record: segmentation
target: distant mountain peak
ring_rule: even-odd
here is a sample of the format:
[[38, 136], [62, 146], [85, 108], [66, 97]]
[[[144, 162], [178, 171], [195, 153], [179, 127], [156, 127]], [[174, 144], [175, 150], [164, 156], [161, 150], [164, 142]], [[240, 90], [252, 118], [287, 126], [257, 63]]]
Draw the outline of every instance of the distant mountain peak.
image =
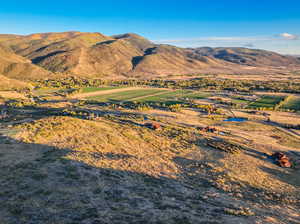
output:
[[142, 36], [135, 33], [125, 33], [123, 34], [113, 35], [112, 37], [116, 39], [132, 38], [147, 39]]

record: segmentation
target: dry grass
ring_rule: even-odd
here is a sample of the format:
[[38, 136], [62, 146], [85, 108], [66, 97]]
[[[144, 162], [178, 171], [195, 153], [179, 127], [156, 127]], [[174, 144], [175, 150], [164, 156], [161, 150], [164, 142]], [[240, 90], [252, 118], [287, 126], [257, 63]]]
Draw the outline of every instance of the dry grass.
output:
[[[190, 153], [196, 154], [203, 153], [214, 157], [221, 153], [217, 150], [208, 152], [204, 145], [201, 149], [197, 145], [185, 143], [187, 137], [190, 141], [198, 139], [193, 131], [183, 131], [186, 129], [178, 129], [171, 125], [170, 128], [165, 127], [163, 131], [155, 132], [146, 128], [133, 125], [125, 126], [118, 123], [103, 119], [100, 121], [90, 121], [73, 118], [63, 117], [51, 117], [37, 121], [32, 124], [28, 124], [18, 127], [24, 130], [18, 134], [18, 138], [25, 142], [53, 146], [63, 149], [72, 149], [71, 153], [67, 154], [65, 158], [69, 160], [79, 161], [94, 167], [119, 170], [142, 173], [157, 177], [162, 175], [171, 178], [177, 178], [180, 172], [174, 160], [175, 157], [184, 157]], [[233, 156], [228, 155], [221, 159], [214, 159], [213, 166], [218, 173], [226, 171], [229, 177], [253, 187], [268, 189], [281, 192], [291, 192], [295, 190], [295, 186], [283, 181], [274, 179], [271, 173], [265, 171], [264, 169], [273, 169], [279, 172], [280, 168], [273, 164], [267, 161], [267, 155], [272, 154], [272, 149], [278, 145], [285, 145], [291, 148], [299, 143], [294, 139], [283, 133], [276, 132], [273, 127], [268, 126], [251, 122], [246, 122], [226, 125], [232, 128], [238, 128], [241, 132], [245, 131], [252, 135], [258, 148], [253, 149], [248, 152], [243, 152]], [[259, 143], [263, 143], [265, 139], [262, 134], [266, 136], [271, 133], [276, 134], [281, 136], [283, 140], [276, 143], [278, 140], [274, 139], [273, 147], [259, 149]]]
[[[186, 110], [177, 113], [154, 110], [147, 115], [152, 119], [161, 121], [162, 129], [157, 132], [140, 125], [144, 122], [131, 115], [137, 111], [126, 111], [126, 116], [112, 116], [102, 117], [96, 121], [85, 120], [77, 118], [56, 116], [43, 118], [30, 123], [24, 123], [13, 128], [19, 132], [4, 140], [0, 134], [0, 174], [4, 180], [1, 184], [0, 197], [0, 216], [5, 223], [24, 223], [32, 221], [32, 214], [36, 215], [35, 223], [89, 223], [97, 220], [101, 223], [128, 223], [134, 221], [156, 223], [208, 223], [218, 217], [221, 223], [248, 223], [263, 222], [265, 217], [285, 223], [297, 223], [297, 208], [299, 189], [299, 170], [280, 168], [267, 157], [280, 145], [275, 138], [272, 147], [262, 145], [270, 133], [274, 134], [274, 127], [255, 122], [227, 123], [223, 126], [221, 121], [212, 121], [219, 129], [232, 131], [232, 135], [200, 134], [195, 127], [206, 122], [204, 117], [199, 118], [199, 112]], [[242, 146], [239, 154], [226, 153], [206, 145], [207, 137], [218, 137]], [[246, 135], [249, 140], [257, 138], [256, 142], [243, 141]], [[289, 147], [282, 147], [288, 151]], [[281, 209], [288, 206], [290, 209]]]
[[[145, 128], [126, 127], [107, 121], [100, 122], [90, 121], [83, 121], [78, 119], [65, 117], [51, 117], [37, 122], [20, 127], [26, 130], [20, 134], [18, 138], [25, 142], [49, 145], [61, 148], [67, 148], [74, 151], [65, 158], [78, 161], [97, 167], [131, 171], [148, 174], [154, 176], [159, 176], [163, 173], [174, 177], [178, 171], [175, 165], [171, 161], [175, 154], [171, 146], [173, 142], [157, 135], [152, 131]], [[109, 154], [124, 155], [128, 159], [121, 159], [111, 160], [111, 158], [104, 156]]]
[[13, 91], [0, 91], [0, 97], [7, 99], [26, 99], [26, 98], [23, 94]]

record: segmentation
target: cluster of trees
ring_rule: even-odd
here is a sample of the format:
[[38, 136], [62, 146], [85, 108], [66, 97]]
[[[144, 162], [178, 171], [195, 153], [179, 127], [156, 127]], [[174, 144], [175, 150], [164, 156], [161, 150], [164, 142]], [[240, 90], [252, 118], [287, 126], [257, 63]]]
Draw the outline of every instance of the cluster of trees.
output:
[[75, 77], [66, 77], [68, 78], [53, 79], [39, 80], [35, 81], [34, 86], [35, 84], [35, 88], [42, 88], [46, 87], [57, 88], [76, 89], [84, 87], [94, 87], [108, 85], [112, 85], [113, 83], [113, 81], [104, 80], [98, 79], [86, 79]]
[[16, 99], [14, 100], [10, 100], [5, 103], [6, 106], [11, 107], [21, 108], [26, 107], [33, 107], [37, 105], [35, 101], [27, 99], [23, 100], [24, 99]]
[[109, 85], [114, 86], [147, 86], [167, 88], [180, 89], [192, 89], [221, 90], [225, 90], [237, 92], [267, 91], [272, 92], [300, 93], [300, 82], [286, 81], [269, 81], [247, 80], [240, 80], [218, 79], [201, 78], [188, 80], [139, 80], [135, 79], [123, 80], [113, 80], [91, 79], [86, 79], [75, 77], [70, 77], [66, 78], [49, 80], [40, 80], [36, 82], [36, 87], [39, 88], [45, 87], [66, 88], [98, 87], [99, 86]]
[[130, 102], [117, 102], [103, 103], [95, 101], [85, 101], [85, 103], [90, 104], [96, 104], [104, 106], [109, 106], [116, 109], [121, 108], [132, 109], [137, 110], [144, 111], [152, 109], [161, 109], [170, 111], [175, 112], [180, 112], [182, 109], [187, 108], [195, 108], [210, 115], [213, 114], [222, 114], [223, 112], [218, 108], [212, 105], [201, 104], [197, 104], [190, 102], [178, 102], [174, 101], [170, 102], [171, 101], [161, 102], [134, 102], [136, 101]]

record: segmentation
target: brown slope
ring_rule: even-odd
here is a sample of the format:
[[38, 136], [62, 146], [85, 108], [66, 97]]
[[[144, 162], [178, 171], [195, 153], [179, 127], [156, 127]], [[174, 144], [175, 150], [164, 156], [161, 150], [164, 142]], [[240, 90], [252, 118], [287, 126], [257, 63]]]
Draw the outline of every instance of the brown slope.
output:
[[19, 79], [19, 80], [36, 79], [48, 77], [51, 73], [37, 66], [32, 64], [31, 61], [23, 57], [16, 54], [9, 49], [5, 47], [0, 45], [0, 73], [10, 78]]
[[183, 74], [199, 72], [201, 70], [208, 67], [215, 66], [222, 66], [222, 62], [208, 57], [202, 57], [194, 58], [189, 56], [185, 49], [167, 45], [160, 45], [146, 50], [144, 55], [140, 57], [136, 57], [134, 61], [134, 68], [133, 73], [139, 75], [143, 74], [154, 75]]
[[291, 56], [281, 55], [277, 53], [269, 51], [263, 50], [243, 48], [213, 48], [205, 47], [203, 48], [190, 49], [190, 53], [195, 57], [200, 56], [208, 56], [233, 63], [241, 65], [253, 66], [257, 67], [266, 66], [274, 67], [289, 66], [300, 66], [300, 61], [296, 58]]
[[144, 51], [149, 48], [151, 48], [155, 46], [156, 45], [147, 39], [141, 36], [134, 33], [125, 33], [127, 34], [123, 34], [111, 36], [115, 39], [121, 39], [129, 42], [134, 46], [140, 49], [140, 50]]
[[35, 34], [4, 42], [9, 46], [17, 53], [30, 59], [33, 63], [50, 71], [70, 74], [87, 77], [101, 77], [106, 76], [109, 78], [116, 76], [152, 76], [174, 74], [183, 74], [200, 72], [204, 69], [211, 67], [219, 67], [223, 68], [226, 64], [225, 62], [211, 57], [197, 55], [196, 58], [189, 50], [167, 45], [156, 45], [139, 35], [130, 33], [118, 35], [110, 37], [97, 33], [65, 32], [67, 33], [55, 33]]
[[143, 52], [128, 42], [123, 40], [112, 40], [110, 41], [102, 42], [87, 49], [86, 50], [86, 57], [82, 58], [83, 63], [79, 64], [76, 68], [77, 69], [72, 71], [78, 74], [81, 72], [78, 69], [84, 70], [82, 69], [87, 65], [94, 70], [94, 74], [109, 75], [124, 75], [132, 70], [133, 66], [132, 63], [132, 59], [137, 56], [143, 55]]
[[53, 72], [61, 72], [84, 76], [120, 75], [126, 73], [132, 69], [132, 58], [139, 55], [143, 55], [143, 52], [138, 45], [134, 46], [131, 42], [121, 38], [114, 39], [103, 35], [99, 33], [71, 33], [59, 34], [59, 33], [54, 36], [47, 34], [33, 35], [24, 37], [22, 41], [18, 40], [14, 42], [10, 41], [8, 44], [18, 53], [28, 58], [35, 64]]
[[[86, 77], [105, 77], [109, 78], [123, 76], [139, 76], [143, 77], [162, 76], [172, 74], [187, 74], [203, 72], [208, 73], [238, 73], [259, 72], [268, 67], [283, 67], [300, 66], [300, 61], [296, 57], [284, 56], [273, 52], [243, 48], [204, 48], [188, 49], [180, 48], [168, 45], [157, 45], [139, 35], [130, 33], [117, 35], [111, 37], [96, 33], [67, 32], [63, 33], [52, 33], [34, 34], [26, 36], [5, 36], [6, 40], [0, 43], [11, 48], [15, 53], [27, 58], [33, 63], [40, 67], [34, 67], [34, 69], [42, 68], [52, 72], [69, 74]], [[28, 62], [25, 67], [24, 64], [11, 66], [8, 70], [14, 69], [13, 74], [21, 75], [22, 71], [27, 77], [33, 69]]]
[[126, 72], [132, 68], [131, 61], [133, 56], [143, 54], [138, 49], [122, 39], [118, 40], [103, 35], [99, 33], [73, 33], [62, 35], [56, 34], [58, 38], [54, 38], [50, 35], [51, 39], [49, 41], [49, 35], [40, 35], [34, 38], [38, 41], [32, 42], [32, 36], [26, 36], [26, 46], [21, 44], [11, 45], [12, 48], [16, 50], [16, 52], [30, 59], [33, 63], [53, 72], [63, 72], [86, 76], [104, 74], [112, 75], [116, 73], [120, 74]]
[[50, 33], [34, 34], [11, 40], [2, 43], [9, 47], [15, 51], [15, 53], [19, 54], [30, 59], [40, 56], [42, 56], [48, 53], [59, 50], [66, 50], [68, 51], [76, 48], [77, 47], [86, 46], [90, 46], [99, 42], [109, 39], [110, 38], [98, 33], [91, 33], [69, 32], [63, 33]]
[[7, 90], [19, 90], [30, 89], [33, 87], [29, 84], [18, 80], [8, 78], [5, 76], [0, 74], [0, 91]]
[[8, 34], [0, 34], [0, 42], [9, 41], [10, 40], [14, 40], [21, 37], [20, 35]]
[[39, 49], [40, 48], [48, 45], [52, 43], [71, 38], [79, 34], [79, 32], [64, 32], [62, 33], [41, 33], [33, 34], [25, 36], [19, 36], [13, 39], [9, 39], [2, 44], [4, 44], [12, 49], [17, 53], [23, 56], [25, 56], [29, 53]]
[[[92, 45], [100, 41], [106, 40], [107, 37], [99, 33], [91, 33], [69, 32], [62, 33], [48, 33], [34, 34], [2, 42], [7, 46], [12, 49], [15, 53], [30, 59], [33, 63], [53, 72], [63, 72], [68, 70], [68, 68], [76, 66], [76, 58], [78, 58], [78, 50], [80, 47], [84, 47]], [[60, 60], [54, 60], [58, 57], [52, 57], [57, 55], [60, 54], [58, 58]]]
[[90, 33], [68, 32], [67, 33], [33, 34], [35, 35], [25, 36], [20, 39], [13, 41], [8, 41], [7, 44], [17, 53], [30, 59], [33, 63], [53, 72], [60, 72], [69, 73], [82, 76], [101, 76], [105, 75], [111, 77], [116, 75], [149, 74], [162, 74], [162, 75], [174, 73], [178, 74], [195, 72], [205, 67], [217, 64], [217, 60], [211, 59], [207, 57], [193, 58], [188, 55], [185, 49], [163, 45], [159, 46], [136, 34], [124, 34], [108, 37], [98, 33]]

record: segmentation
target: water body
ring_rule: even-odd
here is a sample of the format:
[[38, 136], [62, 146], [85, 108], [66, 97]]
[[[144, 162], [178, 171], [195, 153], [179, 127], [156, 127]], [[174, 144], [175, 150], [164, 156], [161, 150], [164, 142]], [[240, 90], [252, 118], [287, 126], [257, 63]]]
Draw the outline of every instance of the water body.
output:
[[249, 120], [246, 118], [232, 117], [233, 118], [229, 118], [223, 121], [234, 122], [243, 122]]

